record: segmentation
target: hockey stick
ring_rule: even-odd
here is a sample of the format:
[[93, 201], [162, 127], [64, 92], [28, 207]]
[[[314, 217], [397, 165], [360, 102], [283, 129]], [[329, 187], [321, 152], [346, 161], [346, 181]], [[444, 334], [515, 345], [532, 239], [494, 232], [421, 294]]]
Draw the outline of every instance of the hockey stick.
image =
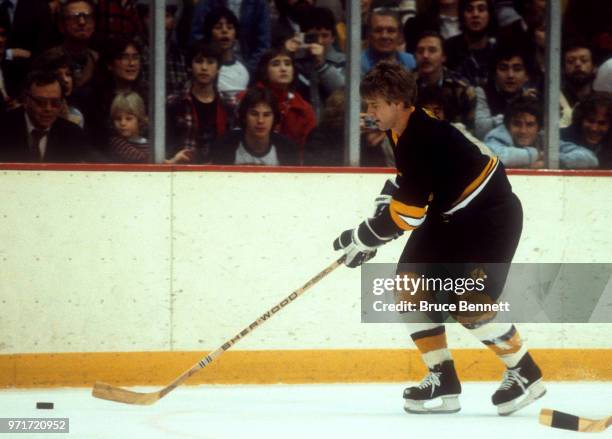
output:
[[197, 372], [211, 363], [219, 356], [251, 332], [269, 319], [279, 311], [289, 304], [322, 279], [344, 262], [345, 256], [342, 256], [316, 275], [300, 288], [293, 292], [280, 302], [263, 314], [252, 323], [217, 349], [204, 357], [196, 364], [178, 377], [167, 386], [158, 391], [146, 393], [132, 391], [118, 387], [114, 387], [108, 384], [101, 382], [96, 382], [92, 391], [92, 397], [129, 404], [146, 405], [151, 405], [166, 395], [180, 385], [186, 380]]
[[540, 423], [544, 425], [556, 428], [582, 432], [603, 432], [608, 426], [612, 425], [612, 416], [597, 420], [588, 419], [558, 411], [549, 409], [542, 409], [539, 418]]

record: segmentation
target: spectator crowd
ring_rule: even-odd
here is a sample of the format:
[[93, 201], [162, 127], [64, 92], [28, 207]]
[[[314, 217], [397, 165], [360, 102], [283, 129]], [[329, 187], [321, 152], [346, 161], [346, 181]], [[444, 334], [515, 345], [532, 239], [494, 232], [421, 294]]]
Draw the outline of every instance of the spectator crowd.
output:
[[[344, 165], [344, 96], [347, 41], [344, 0], [166, 0], [166, 164], [288, 165], [339, 166]], [[149, 0], [0, 0], [0, 162], [47, 162], [146, 163], [151, 161], [148, 114], [152, 49], [149, 40]], [[508, 168], [541, 168], [545, 166], [543, 134], [547, 0], [362, 0], [361, 75], [385, 59], [417, 73], [418, 105], [434, 117], [446, 120], [475, 142], [492, 150]], [[565, 169], [612, 169], [612, 31], [607, 20], [612, 16], [612, 3], [593, 0], [564, 0], [563, 4], [559, 165]], [[394, 152], [386, 133], [368, 124], [361, 127], [361, 166], [394, 166]]]

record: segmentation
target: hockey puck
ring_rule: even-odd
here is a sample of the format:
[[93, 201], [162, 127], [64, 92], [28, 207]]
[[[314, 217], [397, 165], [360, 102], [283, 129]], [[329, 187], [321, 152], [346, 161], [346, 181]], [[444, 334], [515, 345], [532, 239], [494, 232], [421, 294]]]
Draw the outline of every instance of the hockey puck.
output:
[[37, 402], [36, 404], [36, 408], [39, 409], [53, 409], [54, 407], [54, 403], [50, 402]]

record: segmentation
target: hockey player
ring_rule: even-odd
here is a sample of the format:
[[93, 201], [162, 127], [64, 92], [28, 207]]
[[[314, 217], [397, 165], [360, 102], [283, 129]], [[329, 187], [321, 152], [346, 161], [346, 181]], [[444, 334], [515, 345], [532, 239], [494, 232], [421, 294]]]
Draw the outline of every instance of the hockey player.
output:
[[[413, 264], [438, 270], [442, 262], [466, 267], [464, 277], [472, 277], [471, 270], [476, 267], [498, 266], [487, 273], [492, 290], [487, 292], [493, 302], [501, 292], [522, 230], [522, 210], [520, 202], [512, 190], [501, 162], [495, 157], [486, 155], [447, 122], [438, 120], [414, 105], [416, 97], [415, 75], [396, 64], [380, 63], [365, 76], [361, 84], [361, 93], [366, 109], [365, 116], [376, 119], [379, 130], [386, 131], [394, 146], [397, 172], [396, 179], [388, 181], [378, 201], [377, 213], [354, 229], [344, 231], [334, 242], [334, 249], [346, 252], [346, 266], [357, 267], [374, 256], [377, 248], [407, 230], [412, 232], [400, 258], [400, 264]], [[471, 320], [453, 316], [502, 359], [507, 368], [500, 386], [491, 398], [500, 415], [508, 415], [534, 401], [545, 393], [541, 372], [524, 345], [513, 324], [490, 324], [490, 316], [485, 315]], [[447, 344], [443, 319], [435, 318], [429, 323], [410, 323], [411, 335], [430, 373], [416, 386], [404, 390], [405, 411], [417, 413], [452, 413], [460, 410], [459, 398], [461, 388]]]

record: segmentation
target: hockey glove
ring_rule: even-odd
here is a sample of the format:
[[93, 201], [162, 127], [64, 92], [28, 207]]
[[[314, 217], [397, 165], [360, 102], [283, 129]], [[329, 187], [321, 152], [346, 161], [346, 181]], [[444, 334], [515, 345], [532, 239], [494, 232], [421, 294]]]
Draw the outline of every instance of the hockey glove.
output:
[[[388, 179], [385, 184], [380, 194], [375, 198], [374, 202], [375, 208], [373, 218], [375, 218], [383, 214], [388, 214], [388, 210], [394, 193], [398, 186], [395, 179]], [[390, 238], [395, 239], [403, 235], [403, 231], [399, 231]]]
[[385, 208], [389, 206], [393, 195], [398, 187], [398, 186], [395, 180], [390, 178], [385, 183], [382, 189], [380, 194], [376, 197], [374, 202], [375, 206], [375, 209], [373, 217], [376, 217], [382, 213]]
[[345, 261], [345, 265], [352, 268], [357, 267], [374, 257], [376, 253], [376, 249], [392, 238], [383, 239], [375, 235], [368, 224], [368, 219], [359, 225], [356, 229], [350, 229], [343, 232], [333, 243], [334, 250], [343, 250], [346, 256]]

